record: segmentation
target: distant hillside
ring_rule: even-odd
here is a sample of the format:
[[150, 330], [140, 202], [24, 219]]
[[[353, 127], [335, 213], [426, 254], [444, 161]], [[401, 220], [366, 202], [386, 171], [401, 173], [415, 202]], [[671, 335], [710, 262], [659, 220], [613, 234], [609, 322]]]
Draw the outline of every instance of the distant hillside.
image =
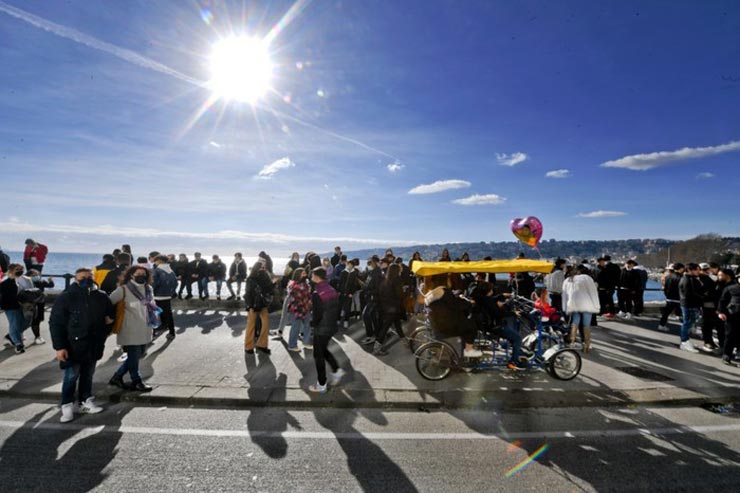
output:
[[663, 267], [669, 262], [679, 262], [683, 263], [694, 262], [698, 263], [714, 261], [722, 265], [731, 265], [740, 263], [740, 238], [728, 237], [723, 237], [713, 234], [705, 234], [689, 240], [677, 242], [658, 252], [638, 256], [638, 262], [649, 267]]
[[[567, 241], [550, 239], [540, 243], [539, 248], [541, 255], [545, 258], [553, 259], [559, 257], [574, 260], [588, 259], [592, 260], [607, 253], [615, 260], [626, 259], [648, 254], [654, 254], [674, 245], [675, 241], [660, 239], [638, 239], [599, 241], [593, 240]], [[452, 243], [444, 244], [420, 245], [408, 247], [392, 247], [394, 254], [408, 260], [415, 251], [419, 251], [424, 260], [436, 260], [444, 248], [448, 249], [452, 258], [459, 258], [464, 252], [468, 252], [472, 260], [479, 260], [487, 256], [497, 259], [513, 258], [521, 252], [531, 258], [538, 258], [538, 253], [531, 248], [519, 242], [503, 242]], [[373, 254], [383, 255], [384, 250], [372, 249], [347, 251], [348, 256], [364, 259]]]

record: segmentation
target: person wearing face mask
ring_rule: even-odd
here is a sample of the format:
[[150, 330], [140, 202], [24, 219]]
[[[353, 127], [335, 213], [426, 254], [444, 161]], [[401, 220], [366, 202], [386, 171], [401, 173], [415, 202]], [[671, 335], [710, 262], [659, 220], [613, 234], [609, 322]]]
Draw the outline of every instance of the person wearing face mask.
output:
[[22, 333], [27, 327], [27, 322], [24, 316], [19, 297], [20, 287], [17, 280], [23, 275], [23, 265], [13, 263], [8, 265], [7, 275], [0, 284], [0, 309], [4, 310], [9, 323], [9, 334], [4, 337], [15, 347], [16, 354], [25, 353]]
[[[142, 356], [147, 345], [152, 341], [154, 328], [150, 326], [151, 312], [157, 310], [151, 285], [152, 277], [149, 270], [140, 266], [134, 266], [127, 270], [118, 287], [109, 297], [113, 304], [123, 303], [123, 321], [116, 320], [116, 325], [120, 325], [120, 329], [117, 334], [117, 342], [127, 354], [127, 358], [118, 369], [108, 383], [125, 390], [133, 390], [143, 392], [149, 392], [153, 388], [143, 383], [139, 370], [139, 361]], [[124, 383], [123, 378], [127, 372], [131, 378], [131, 384]], [[118, 314], [122, 314], [119, 308]]]
[[[43, 298], [36, 305], [34, 315], [31, 324], [31, 328], [34, 335], [34, 344], [39, 345], [44, 344], [46, 341], [40, 336], [40, 323], [44, 320], [45, 312], [45, 302]], [[35, 269], [31, 269], [28, 273], [28, 276], [33, 284], [33, 287], [43, 293], [46, 288], [53, 288], [55, 285], [51, 277], [45, 280], [41, 277], [41, 273]]]
[[92, 383], [96, 362], [102, 358], [106, 338], [110, 333], [115, 313], [112, 305], [107, 295], [96, 288], [93, 279], [93, 272], [86, 268], [79, 268], [75, 274], [75, 281], [56, 299], [51, 312], [49, 325], [52, 341], [60, 367], [64, 371], [61, 406], [62, 415], [60, 421], [68, 422], [74, 419], [74, 413], [96, 414], [104, 409], [96, 404], [92, 392]]

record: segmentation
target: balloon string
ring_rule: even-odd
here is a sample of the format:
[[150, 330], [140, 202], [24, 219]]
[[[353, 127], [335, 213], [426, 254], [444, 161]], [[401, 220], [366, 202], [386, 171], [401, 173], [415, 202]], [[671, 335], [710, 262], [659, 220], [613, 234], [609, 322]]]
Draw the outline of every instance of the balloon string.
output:
[[537, 246], [534, 246], [533, 248], [538, 254], [541, 261], [543, 258], [543, 256], [541, 252]]

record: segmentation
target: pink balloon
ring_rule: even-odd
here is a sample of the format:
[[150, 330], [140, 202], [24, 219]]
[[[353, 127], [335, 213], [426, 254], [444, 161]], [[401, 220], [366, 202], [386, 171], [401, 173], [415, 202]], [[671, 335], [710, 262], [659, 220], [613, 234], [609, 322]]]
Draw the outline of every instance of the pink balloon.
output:
[[525, 218], [516, 218], [511, 221], [510, 225], [512, 233], [522, 242], [532, 247], [536, 247], [542, 237], [543, 231], [543, 227], [541, 221], [536, 217], [530, 216]]

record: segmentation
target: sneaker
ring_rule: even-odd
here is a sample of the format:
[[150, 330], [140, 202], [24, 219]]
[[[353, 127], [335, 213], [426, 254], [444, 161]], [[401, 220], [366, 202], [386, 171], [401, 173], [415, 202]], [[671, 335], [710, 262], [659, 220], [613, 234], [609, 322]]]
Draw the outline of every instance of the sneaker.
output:
[[374, 338], [376, 337], [370, 336], [362, 339], [360, 342], [363, 345], [367, 345], [375, 343], [376, 339]]
[[698, 353], [699, 352], [697, 348], [693, 345], [691, 341], [682, 341], [679, 346], [680, 350], [686, 351], [694, 353]]
[[37, 345], [42, 345], [46, 343], [45, 339], [41, 338], [43, 337], [39, 337], [34, 339], [34, 344]]
[[71, 403], [61, 405], [61, 413], [60, 422], [65, 423], [72, 421], [74, 418], [74, 405], [75, 404]]
[[176, 335], [176, 333], [174, 332], [168, 332], [167, 336], [166, 334], [166, 338], [167, 340], [171, 340], [175, 339]]
[[343, 324], [344, 329], [348, 329], [349, 325], [348, 321], [344, 321]]
[[521, 366], [521, 363], [518, 365], [512, 362], [509, 362], [507, 366], [508, 369], [514, 371], [522, 371], [526, 369], [525, 367]]
[[146, 384], [145, 384], [140, 380], [138, 380], [131, 383], [131, 390], [137, 391], [145, 393], [150, 392], [154, 389]]
[[327, 384], [330, 385], [334, 386], [338, 385], [344, 376], [346, 372], [342, 369], [340, 367], [337, 371], [329, 374]]
[[327, 385], [321, 385], [317, 383], [310, 386], [309, 387], [309, 391], [313, 393], [318, 393], [322, 394], [326, 393], [327, 389]]
[[20, 354], [25, 353], [25, 349], [23, 345], [24, 344], [20, 344], [15, 347], [15, 352], [16, 354]]
[[667, 332], [669, 331], [669, 327], [665, 325], [659, 325], [657, 328], [657, 330], [663, 332]]
[[717, 349], [713, 344], [709, 344], [705, 343], [700, 349], [704, 351], [705, 352], [712, 353]]
[[313, 345], [311, 344], [303, 344], [303, 349], [308, 350], [313, 350]]
[[465, 349], [463, 355], [464, 357], [469, 358], [479, 358], [483, 356], [483, 354], [481, 350], [477, 349]]
[[628, 312], [624, 314], [623, 319], [624, 317], [627, 321], [628, 320], [632, 319], [632, 314], [631, 314]]
[[618, 317], [622, 318], [626, 318], [628, 314], [627, 313], [623, 311], [619, 311], [617, 314]]
[[89, 398], [80, 404], [78, 408], [78, 412], [82, 414], [95, 414], [99, 413], [103, 411], [103, 407], [96, 404], [93, 397], [89, 397]]
[[292, 352], [301, 352], [301, 349], [297, 346], [293, 347], [289, 347], [288, 350]]

